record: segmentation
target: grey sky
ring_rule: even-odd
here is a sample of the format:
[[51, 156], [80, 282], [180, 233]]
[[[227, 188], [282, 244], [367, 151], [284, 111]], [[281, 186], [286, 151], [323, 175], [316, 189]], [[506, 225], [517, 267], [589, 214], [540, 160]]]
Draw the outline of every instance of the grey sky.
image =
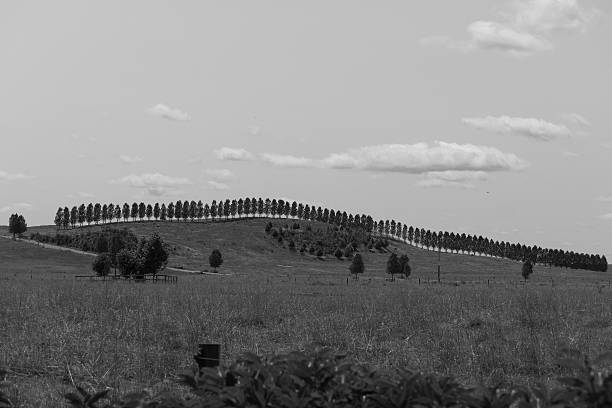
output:
[[5, 147], [0, 164], [0, 215], [8, 218], [10, 211], [22, 211], [31, 225], [52, 223], [56, 207], [87, 202], [163, 201], [191, 199], [207, 201], [243, 196], [282, 197], [396, 220], [427, 228], [482, 234], [495, 239], [612, 255], [612, 125], [610, 121], [612, 56], [612, 3], [605, 1], [544, 0], [397, 1], [240, 1], [130, 1], [85, 2], [77, 1], [3, 1], [0, 16], [0, 90], [0, 136]]

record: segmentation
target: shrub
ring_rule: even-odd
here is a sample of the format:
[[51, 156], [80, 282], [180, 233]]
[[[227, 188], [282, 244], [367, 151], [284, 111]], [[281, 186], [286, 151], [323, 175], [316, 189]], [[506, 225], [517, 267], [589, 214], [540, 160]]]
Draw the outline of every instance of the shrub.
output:
[[220, 251], [217, 249], [213, 250], [209, 258], [209, 263], [212, 268], [213, 266], [215, 273], [217, 268], [222, 265], [223, 261], [222, 255]]
[[339, 248], [337, 248], [334, 253], [334, 256], [339, 259], [341, 259], [343, 255], [343, 251]]
[[530, 261], [527, 261], [523, 264], [521, 272], [522, 276], [525, 280], [526, 281], [533, 272], [533, 266]]
[[122, 275], [127, 276], [135, 275], [139, 275], [141, 270], [141, 260], [139, 256], [137, 251], [130, 249], [124, 248], [119, 251], [116, 256], [116, 263], [119, 270]]

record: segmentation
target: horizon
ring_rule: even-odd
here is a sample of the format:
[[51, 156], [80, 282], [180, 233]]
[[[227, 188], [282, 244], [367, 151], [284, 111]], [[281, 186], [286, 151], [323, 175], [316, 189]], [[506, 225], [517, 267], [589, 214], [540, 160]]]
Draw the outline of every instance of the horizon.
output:
[[481, 235], [496, 240], [612, 257], [612, 183], [612, 127], [608, 112], [612, 90], [612, 54], [606, 40], [612, 37], [612, 4], [585, 0], [470, 1], [457, 4], [430, 2], [418, 6], [391, 0], [384, 6], [343, 1], [331, 4], [320, 1], [292, 5], [270, 0], [253, 4], [132, 2], [111, 1], [93, 5], [74, 1], [7, 4], [0, 20], [0, 44], [7, 53], [0, 80], [4, 97], [0, 99], [0, 132], [8, 148], [0, 167], [0, 216], [4, 225], [11, 213], [23, 214], [29, 226], [52, 225], [56, 208], [91, 203], [203, 201], [245, 197], [279, 198], [397, 221], [426, 229]]

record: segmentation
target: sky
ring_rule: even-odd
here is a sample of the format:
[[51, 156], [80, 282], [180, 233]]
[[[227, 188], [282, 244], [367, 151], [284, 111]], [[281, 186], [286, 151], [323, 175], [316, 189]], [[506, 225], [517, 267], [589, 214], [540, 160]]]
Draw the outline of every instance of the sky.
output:
[[0, 68], [0, 218], [22, 212], [30, 225], [52, 224], [56, 208], [84, 203], [162, 202], [252, 197], [287, 199], [437, 230], [476, 234], [505, 241], [612, 256], [612, 77], [612, 2], [581, 0], [362, 1], [358, 0], [260, 1], [18, 1], [0, 0], [0, 48], [3, 52]]

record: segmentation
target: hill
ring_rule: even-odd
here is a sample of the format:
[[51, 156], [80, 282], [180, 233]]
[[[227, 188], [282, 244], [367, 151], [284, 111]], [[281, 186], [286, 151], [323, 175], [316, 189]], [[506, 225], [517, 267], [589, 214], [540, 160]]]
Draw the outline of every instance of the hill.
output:
[[[116, 228], [128, 228], [139, 236], [147, 236], [156, 231], [174, 249], [167, 266], [199, 271], [209, 269], [208, 257], [213, 249], [218, 249], [223, 253], [224, 261], [221, 271], [236, 274], [250, 274], [314, 276], [329, 275], [344, 279], [348, 274], [349, 260], [338, 260], [330, 255], [322, 259], [310, 255], [288, 250], [286, 243], [282, 246], [265, 233], [265, 226], [270, 220], [276, 226], [292, 224], [293, 220], [277, 219], [242, 219], [226, 222], [163, 222], [149, 221], [112, 224]], [[443, 281], [460, 282], [480, 281], [501, 282], [516, 281], [520, 279], [521, 263], [506, 259], [446, 253], [440, 253], [441, 277]], [[391, 251], [409, 255], [412, 269], [411, 279], [437, 280], [438, 253], [409, 245], [399, 241], [392, 241], [385, 251], [368, 251], [365, 247], [361, 249], [366, 269], [364, 278], [385, 277], [386, 262]], [[532, 280], [538, 282], [562, 282], [607, 281], [608, 277], [605, 273], [535, 265]], [[29, 227], [28, 234], [37, 233], [54, 235], [58, 232], [55, 226]], [[61, 231], [62, 234], [76, 234], [102, 230], [103, 226], [91, 226]], [[327, 229], [328, 224], [300, 221], [303, 229], [308, 225], [313, 229]]]

